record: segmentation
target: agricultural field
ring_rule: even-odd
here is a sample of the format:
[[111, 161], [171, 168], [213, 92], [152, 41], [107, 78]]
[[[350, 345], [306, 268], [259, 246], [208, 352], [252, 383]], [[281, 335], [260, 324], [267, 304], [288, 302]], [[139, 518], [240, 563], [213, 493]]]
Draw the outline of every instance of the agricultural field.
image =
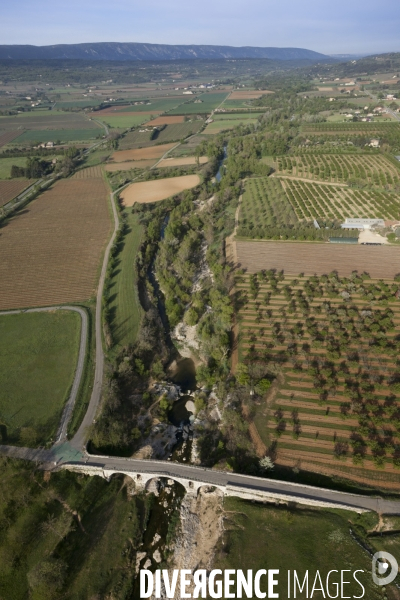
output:
[[189, 121], [175, 124], [167, 125], [162, 129], [157, 132], [152, 130], [141, 132], [137, 130], [132, 132], [128, 132], [119, 142], [119, 148], [123, 149], [134, 148], [139, 148], [143, 146], [152, 146], [160, 144], [165, 144], [171, 142], [178, 142], [183, 139], [198, 132], [204, 124], [204, 121], [200, 119], [196, 119]]
[[136, 169], [145, 169], [150, 167], [155, 164], [155, 160], [137, 160], [135, 161], [129, 161], [118, 163], [110, 163], [104, 165], [104, 170], [108, 172], [126, 171]]
[[173, 177], [143, 182], [133, 183], [121, 192], [120, 197], [125, 206], [132, 206], [135, 202], [142, 203], [150, 203], [160, 201], [175, 195], [187, 189], [191, 189], [200, 183], [200, 177], [197, 175], [183, 175], [185, 176]]
[[60, 420], [63, 407], [68, 397], [73, 380], [78, 356], [81, 322], [79, 314], [71, 311], [56, 311], [52, 312], [30, 313], [0, 316], [0, 378], [2, 382], [0, 389], [0, 437], [3, 443], [19, 444], [33, 447], [46, 443], [55, 436]]
[[[227, 96], [227, 93], [215, 92], [211, 92], [209, 93], [204, 93], [194, 97], [188, 98], [185, 104], [182, 104], [176, 108], [169, 111], [169, 115], [179, 114], [183, 115], [196, 114], [208, 114], [222, 103]], [[196, 102], [195, 100], [200, 100], [200, 102]]]
[[4, 257], [0, 264], [0, 310], [35, 306], [48, 306], [54, 304], [81, 301], [92, 297], [96, 288], [99, 264], [110, 230], [110, 214], [108, 204], [108, 192], [102, 177], [90, 179], [67, 179], [59, 181], [33, 201], [21, 212], [7, 222], [1, 230], [0, 241], [0, 254]]
[[[187, 156], [179, 158], [167, 158], [162, 160], [157, 166], [159, 168], [182, 166], [193, 165], [197, 164], [197, 158], [193, 156]], [[208, 162], [208, 156], [201, 156], [198, 160], [199, 164], [202, 165]]]
[[319, 154], [315, 155], [308, 153], [298, 156], [283, 156], [276, 159], [278, 173], [302, 178], [332, 182], [346, 182], [352, 179], [362, 180], [363, 184], [367, 183], [374, 186], [388, 189], [398, 186], [400, 182], [400, 163], [391, 157], [380, 154]]
[[84, 117], [78, 113], [72, 113], [52, 114], [52, 111], [48, 111], [42, 115], [38, 115], [30, 113], [23, 113], [17, 116], [8, 116], [6, 117], [0, 116], [0, 129], [9, 130], [15, 132], [16, 129], [21, 128], [28, 130], [76, 130], [80, 129], [87, 130], [92, 129], [99, 130], [99, 125], [93, 121]]
[[138, 126], [139, 125], [148, 120], [148, 115], [143, 115], [135, 113], [129, 113], [123, 114], [116, 116], [106, 116], [98, 117], [98, 119], [105, 123], [108, 126], [113, 129], [126, 129]]
[[6, 204], [11, 200], [17, 196], [24, 190], [32, 184], [34, 183], [34, 180], [30, 180], [23, 178], [17, 178], [19, 179], [5, 180], [0, 180], [0, 208]]
[[317, 184], [299, 180], [281, 179], [281, 183], [285, 190], [288, 198], [294, 209], [299, 219], [329, 218], [342, 220], [347, 217], [372, 218], [380, 218], [386, 220], [398, 220], [400, 216], [400, 202], [397, 194], [375, 190], [355, 190], [346, 186]]
[[177, 96], [173, 97], [155, 98], [149, 98], [148, 100], [144, 100], [145, 104], [137, 104], [139, 105], [132, 104], [126, 107], [121, 109], [120, 113], [127, 112], [143, 112], [149, 114], [152, 112], [156, 113], [165, 112], [172, 110], [178, 107], [188, 99], [184, 96]]
[[82, 180], [91, 179], [102, 178], [102, 167], [100, 166], [94, 166], [90, 167], [87, 167], [77, 171], [71, 178], [71, 179], [75, 180], [77, 179]]
[[321, 123], [307, 124], [302, 126], [302, 133], [310, 135], [328, 135], [358, 134], [371, 135], [383, 135], [391, 131], [395, 131], [400, 133], [400, 124], [398, 123], [357, 122], [351, 123]]
[[80, 129], [72, 130], [74, 129], [56, 130], [39, 130], [25, 131], [17, 140], [17, 144], [32, 143], [46, 143], [50, 141], [55, 143], [84, 142], [98, 138], [103, 136], [104, 130], [99, 128], [97, 129], [91, 128], [93, 129]]
[[138, 332], [142, 310], [138, 295], [136, 271], [134, 267], [142, 236], [142, 227], [138, 221], [138, 217], [129, 210], [125, 211], [127, 227], [121, 244], [122, 248], [118, 255], [118, 263], [111, 275], [109, 282], [112, 298], [108, 304], [110, 317], [109, 321], [113, 344], [119, 352], [122, 348], [134, 343]]
[[236, 302], [239, 309], [239, 361], [249, 365], [249, 372], [268, 369], [271, 377], [276, 377], [275, 392], [256, 406], [255, 426], [266, 447], [273, 447], [278, 462], [312, 470], [334, 472], [338, 463], [342, 473], [365, 483], [374, 480], [381, 486], [400, 488], [400, 371], [397, 356], [400, 349], [400, 303], [395, 296], [400, 284], [392, 279], [371, 280], [368, 274], [353, 271], [350, 276], [341, 278], [334, 272], [320, 276], [289, 275], [285, 272], [271, 269], [249, 275], [237, 275]]
[[[371, 561], [368, 555], [349, 531], [349, 522], [359, 527], [364, 527], [365, 531], [374, 529], [377, 517], [371, 513], [360, 515], [340, 510], [313, 509], [296, 506], [282, 506], [247, 501], [233, 497], [225, 497], [224, 502], [224, 529], [223, 538], [215, 557], [213, 568], [224, 570], [252, 569], [254, 573], [264, 568], [281, 569], [281, 574], [274, 592], [279, 593], [279, 598], [295, 597], [300, 598], [320, 598], [327, 597], [326, 574], [333, 569], [341, 570], [350, 569], [349, 565], [357, 565], [356, 569], [363, 569], [364, 573], [357, 574], [365, 589], [368, 600], [381, 600], [383, 595], [373, 583], [370, 575]], [[292, 595], [288, 597], [286, 571], [289, 566], [297, 571], [299, 581], [303, 581], [305, 573], [309, 572], [309, 588], [300, 593], [298, 586], [296, 597], [293, 592], [293, 578], [291, 587]], [[352, 598], [361, 594], [362, 590], [349, 573], [351, 582], [344, 587], [343, 593]], [[323, 581], [324, 592], [311, 592], [316, 571], [320, 573]], [[340, 583], [340, 577], [334, 578], [339, 573], [331, 573], [329, 594], [336, 595], [335, 582]], [[260, 589], [267, 594], [266, 578], [262, 578]], [[369, 545], [374, 546], [375, 539], [381, 541], [384, 537], [370, 537]], [[237, 589], [234, 585], [231, 590]]]
[[185, 119], [186, 118], [182, 115], [172, 116], [165, 115], [157, 117], [153, 120], [147, 122], [146, 125], [151, 126], [168, 125], [174, 124], [183, 123]]
[[176, 157], [192, 155], [194, 154], [195, 150], [200, 143], [206, 139], [203, 134], [198, 134], [186, 139], [183, 143], [182, 143], [171, 151], [170, 156], [172, 157]]
[[1, 158], [1, 153], [0, 156], [0, 179], [9, 179], [11, 175], [11, 168], [13, 164], [20, 167], [26, 167], [26, 161], [27, 161], [26, 157], [5, 158]]
[[160, 158], [169, 150], [174, 146], [174, 143], [167, 144], [159, 145], [145, 148], [126, 150], [115, 151], [112, 155], [110, 159], [117, 163], [121, 163], [127, 161], [138, 161], [150, 159], [156, 159]]
[[260, 98], [263, 95], [271, 92], [255, 90], [233, 90], [227, 99], [232, 100], [248, 100]]
[[367, 271], [373, 279], [393, 279], [400, 271], [400, 249], [394, 246], [372, 246], [333, 244], [318, 244], [298, 242], [249, 241], [236, 241], [237, 262], [240, 267], [246, 269], [250, 274], [266, 269], [275, 269], [282, 270], [286, 273], [296, 274], [303, 273], [310, 275], [316, 274], [320, 276], [337, 270], [341, 277], [349, 277], [354, 270], [361, 272]]
[[22, 132], [20, 131], [9, 131], [5, 132], [1, 132], [0, 137], [0, 148], [6, 145], [11, 142], [15, 139], [20, 136]]

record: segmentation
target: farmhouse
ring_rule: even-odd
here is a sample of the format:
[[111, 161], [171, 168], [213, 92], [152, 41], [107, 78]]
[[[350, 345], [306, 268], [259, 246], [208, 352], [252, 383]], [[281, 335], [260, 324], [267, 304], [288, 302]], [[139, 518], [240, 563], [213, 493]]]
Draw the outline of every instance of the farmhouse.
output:
[[375, 218], [377, 219], [353, 218], [346, 218], [344, 223], [341, 226], [341, 228], [346, 229], [356, 229], [363, 230], [370, 229], [376, 226], [383, 227], [386, 225], [382, 219]]

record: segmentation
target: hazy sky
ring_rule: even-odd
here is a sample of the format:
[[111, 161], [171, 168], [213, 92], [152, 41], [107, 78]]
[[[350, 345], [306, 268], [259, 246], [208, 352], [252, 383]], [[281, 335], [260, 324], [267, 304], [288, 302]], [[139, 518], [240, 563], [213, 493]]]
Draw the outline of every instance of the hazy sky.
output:
[[400, 51], [400, 0], [201, 0], [20, 0], [16, 1], [0, 0], [0, 44], [25, 44], [46, 45], [51, 44], [110, 41], [182, 44], [214, 44], [240, 46], [248, 45], [257, 46], [302, 47], [326, 53], [363, 53]]

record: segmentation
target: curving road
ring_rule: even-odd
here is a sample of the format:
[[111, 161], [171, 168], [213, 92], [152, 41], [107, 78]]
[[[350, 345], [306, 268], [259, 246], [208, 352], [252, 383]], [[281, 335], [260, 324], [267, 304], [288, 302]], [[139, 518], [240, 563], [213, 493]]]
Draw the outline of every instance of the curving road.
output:
[[81, 318], [81, 329], [78, 359], [73, 383], [69, 397], [64, 407], [56, 438], [56, 444], [67, 441], [67, 427], [73, 411], [81, 381], [85, 362], [88, 332], [88, 317], [86, 311], [80, 307], [66, 305], [68, 306], [56, 306], [35, 308], [23, 310], [3, 311], [0, 312], [1, 316], [25, 313], [46, 312], [57, 310], [65, 310], [77, 312]]

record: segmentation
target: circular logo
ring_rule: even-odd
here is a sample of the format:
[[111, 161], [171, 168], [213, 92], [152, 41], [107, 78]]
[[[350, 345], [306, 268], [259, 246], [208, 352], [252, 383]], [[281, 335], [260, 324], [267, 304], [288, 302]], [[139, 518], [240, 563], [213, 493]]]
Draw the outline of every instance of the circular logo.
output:
[[394, 581], [398, 573], [398, 564], [396, 558], [388, 552], [380, 551], [375, 553], [372, 560], [372, 576], [374, 583], [380, 586], [385, 586]]

